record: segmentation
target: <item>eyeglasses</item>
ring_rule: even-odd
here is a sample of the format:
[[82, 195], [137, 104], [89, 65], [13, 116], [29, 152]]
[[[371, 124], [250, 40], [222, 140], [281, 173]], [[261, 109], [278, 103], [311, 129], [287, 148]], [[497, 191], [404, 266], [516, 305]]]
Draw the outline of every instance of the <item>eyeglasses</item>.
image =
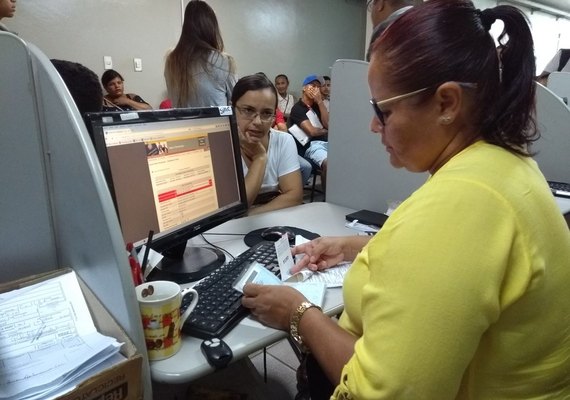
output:
[[380, 107], [386, 104], [399, 101], [416, 95], [425, 91], [429, 89], [429, 86], [412, 92], [392, 97], [381, 101], [376, 101], [373, 97], [370, 102], [376, 115], [380, 121], [382, 125], [385, 125], [385, 120], [384, 113]]
[[259, 112], [253, 108], [249, 107], [244, 107], [236, 106], [235, 108], [241, 113], [243, 117], [250, 120], [254, 120], [258, 115], [262, 122], [270, 122], [275, 116], [274, 112], [267, 111], [263, 111]]
[[[376, 101], [373, 97], [370, 102], [376, 115], [384, 127], [385, 121], [384, 112], [381, 108], [383, 105], [403, 100], [421, 93], [431, 88], [434, 88], [434, 86], [430, 86], [415, 91], [400, 95], [389, 98], [381, 101]], [[455, 82], [463, 87], [470, 88], [477, 88], [477, 83], [460, 82]]]

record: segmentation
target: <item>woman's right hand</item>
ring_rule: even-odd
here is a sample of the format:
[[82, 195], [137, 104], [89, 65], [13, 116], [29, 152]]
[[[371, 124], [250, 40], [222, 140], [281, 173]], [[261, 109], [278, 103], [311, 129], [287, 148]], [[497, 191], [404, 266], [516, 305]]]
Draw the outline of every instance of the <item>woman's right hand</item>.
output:
[[346, 260], [345, 255], [346, 237], [321, 237], [295, 247], [291, 250], [293, 255], [304, 254], [303, 258], [292, 267], [290, 272], [293, 274], [304, 268], [307, 268], [313, 271], [326, 269]]
[[267, 153], [265, 148], [259, 140], [255, 140], [251, 139], [248, 135], [238, 131], [239, 135], [240, 143], [241, 150], [243, 155], [248, 159], [252, 161], [258, 158], [265, 157]]

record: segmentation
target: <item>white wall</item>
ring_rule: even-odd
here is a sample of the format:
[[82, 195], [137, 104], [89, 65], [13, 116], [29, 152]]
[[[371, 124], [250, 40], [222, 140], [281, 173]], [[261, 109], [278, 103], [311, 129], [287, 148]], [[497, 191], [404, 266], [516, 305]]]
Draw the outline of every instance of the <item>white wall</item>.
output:
[[[100, 76], [103, 71], [103, 56], [107, 55], [113, 57], [113, 67], [125, 77], [126, 90], [140, 95], [156, 108], [165, 95], [165, 85], [163, 75], [164, 57], [168, 49], [174, 47], [180, 34], [183, 11], [186, 0], [27, 0], [18, 2], [16, 16], [2, 21], [23, 39], [35, 44], [50, 58], [58, 58], [79, 62], [90, 68]], [[262, 71], [272, 77], [278, 73], [290, 75], [292, 91], [299, 91], [303, 77], [310, 73], [327, 74], [337, 58], [363, 58], [362, 44], [365, 40], [366, 5], [362, 0], [209, 0], [208, 2], [217, 13], [227, 52], [235, 57], [239, 76]], [[134, 57], [142, 59], [143, 72], [134, 72], [133, 62]]]

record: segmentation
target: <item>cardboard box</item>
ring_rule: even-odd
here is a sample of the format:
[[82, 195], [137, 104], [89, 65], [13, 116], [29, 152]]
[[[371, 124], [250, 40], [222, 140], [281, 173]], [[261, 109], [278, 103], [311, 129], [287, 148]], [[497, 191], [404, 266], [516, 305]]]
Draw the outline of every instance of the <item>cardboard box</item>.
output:
[[[57, 398], [61, 400], [139, 400], [143, 398], [143, 385], [141, 381], [142, 357], [137, 351], [135, 346], [128, 336], [104, 307], [93, 293], [78, 276], [79, 283], [85, 298], [95, 325], [100, 333], [115, 338], [123, 344], [120, 351], [127, 359], [85, 380], [72, 391]], [[8, 283], [0, 284], [0, 293], [6, 292], [35, 284], [72, 271], [68, 269], [60, 269], [45, 273], [32, 276]]]

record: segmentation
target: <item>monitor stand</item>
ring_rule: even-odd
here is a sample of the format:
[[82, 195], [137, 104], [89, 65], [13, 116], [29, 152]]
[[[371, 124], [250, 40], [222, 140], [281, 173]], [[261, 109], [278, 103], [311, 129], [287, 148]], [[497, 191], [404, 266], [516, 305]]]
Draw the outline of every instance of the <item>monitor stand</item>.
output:
[[187, 247], [185, 241], [183, 244], [175, 246], [161, 253], [164, 257], [152, 273], [149, 280], [170, 280], [181, 284], [196, 281], [206, 276], [224, 264], [225, 260], [225, 256], [223, 252], [215, 248], [191, 246]]

